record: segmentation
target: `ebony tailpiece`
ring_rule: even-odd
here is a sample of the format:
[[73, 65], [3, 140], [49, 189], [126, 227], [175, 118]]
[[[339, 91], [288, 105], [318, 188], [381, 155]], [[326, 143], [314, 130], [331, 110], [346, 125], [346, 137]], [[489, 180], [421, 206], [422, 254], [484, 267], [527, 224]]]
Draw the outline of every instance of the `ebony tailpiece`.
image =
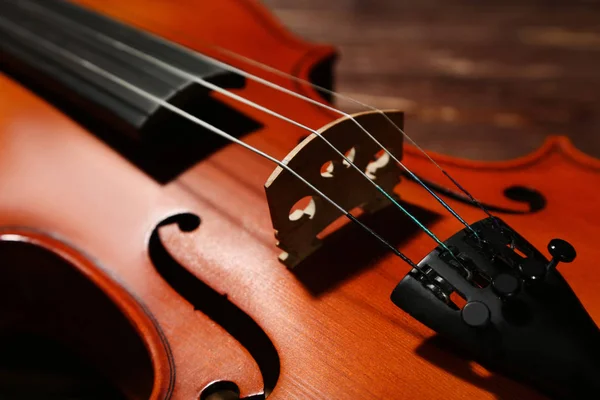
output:
[[454, 254], [437, 247], [419, 263], [420, 270], [414, 269], [397, 285], [391, 296], [393, 302], [421, 322], [434, 330], [486, 367], [532, 385], [549, 396], [560, 399], [595, 398], [600, 397], [600, 331], [556, 267], [559, 262], [571, 262], [576, 254], [572, 246], [563, 240], [553, 239], [547, 247], [554, 258], [549, 261], [527, 241], [502, 221], [494, 216], [471, 225], [477, 236], [466, 228], [444, 242]]

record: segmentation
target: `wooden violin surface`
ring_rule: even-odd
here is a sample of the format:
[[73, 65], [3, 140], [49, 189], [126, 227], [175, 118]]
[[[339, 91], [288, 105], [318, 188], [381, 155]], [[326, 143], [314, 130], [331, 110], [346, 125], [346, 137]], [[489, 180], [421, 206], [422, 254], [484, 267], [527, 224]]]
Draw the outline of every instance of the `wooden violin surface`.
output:
[[[2, 119], [2, 148], [6, 155], [2, 161], [2, 179], [5, 189], [2, 195], [2, 225], [7, 226], [27, 227], [62, 238], [72, 247], [80, 249], [108, 269], [107, 274], [115, 281], [114, 285], [130, 293], [143, 305], [162, 330], [163, 345], [169, 350], [169, 362], [161, 364], [166, 376], [160, 380], [159, 371], [155, 371], [154, 398], [164, 398], [171, 394], [176, 397], [192, 397], [213, 379], [201, 373], [196, 380], [197, 372], [206, 368], [219, 370], [226, 380], [249, 383], [239, 386], [245, 390], [259, 392], [262, 388], [261, 379], [253, 361], [239, 345], [206, 316], [195, 312], [158, 277], [148, 257], [147, 242], [154, 223], [183, 206], [184, 202], [175, 201], [165, 194], [160, 187], [131, 167], [128, 163], [59, 113], [3, 76], [2, 83], [2, 104], [7, 112]], [[235, 364], [224, 365], [220, 360], [230, 358], [236, 360]], [[171, 301], [179, 304], [181, 310], [173, 314]], [[179, 338], [181, 345], [174, 346], [172, 334]], [[179, 387], [173, 388], [176, 367]], [[175, 367], [172, 360], [176, 358], [182, 360]], [[139, 395], [131, 398], [145, 398]]]
[[[411, 268], [352, 225], [346, 225], [328, 236], [323, 247], [292, 272], [280, 263], [263, 187], [275, 166], [236, 145], [229, 145], [207, 157], [168, 184], [159, 184], [100, 140], [9, 77], [0, 76], [0, 226], [23, 228], [60, 238], [66, 246], [85, 253], [88, 278], [119, 306], [146, 348], [153, 366], [151, 398], [195, 399], [214, 382], [234, 382], [242, 398], [268, 393], [271, 398], [349, 399], [372, 398], [544, 398], [531, 389], [458, 356], [439, 344], [433, 332], [390, 303], [390, 292]], [[513, 161], [490, 163], [463, 161], [440, 155], [431, 155], [481, 202], [512, 213], [500, 213], [503, 219], [541, 250], [553, 236], [565, 238], [576, 246], [578, 259], [560, 270], [596, 322], [600, 321], [600, 298], [597, 294], [599, 273], [594, 264], [600, 253], [593, 239], [600, 220], [595, 200], [600, 182], [600, 162], [579, 152], [564, 138], [552, 137], [537, 152]], [[331, 47], [306, 44], [288, 33], [254, 1], [112, 1], [78, 0], [81, 4], [190, 48], [213, 56], [316, 100], [325, 101], [311, 88], [216, 53], [207, 43], [214, 44], [308, 80], [313, 70], [334, 55]], [[243, 139], [281, 160], [308, 132], [215, 92], [213, 97], [259, 122], [261, 127]], [[336, 114], [249, 80], [245, 87], [232, 91], [315, 129], [337, 119]], [[436, 244], [392, 207], [364, 217], [363, 221], [416, 261], [428, 253]], [[442, 239], [450, 236], [463, 227], [416, 183], [404, 178], [396, 191], [405, 206]], [[420, 151], [406, 144], [402, 161], [421, 177], [445, 187], [451, 185]], [[447, 196], [443, 197], [469, 224], [483, 218], [482, 212], [469, 203]], [[512, 193], [537, 193], [535, 211], [503, 195], [512, 186]], [[147, 392], [125, 382], [120, 386], [128, 398], [147, 398]], [[48, 239], [49, 247], [65, 247]]]
[[[96, 264], [87, 256], [58, 239], [29, 229], [7, 228], [1, 231], [0, 251], [4, 264], [2, 329], [3, 337], [3, 366], [9, 365], [7, 359], [15, 350], [21, 354], [13, 355], [17, 360], [37, 351], [35, 336], [21, 342], [23, 333], [36, 334], [61, 343], [63, 353], [53, 354], [56, 359], [46, 360], [55, 365], [58, 372], [74, 345], [81, 356], [89, 360], [103, 371], [117, 389], [103, 392], [103, 385], [87, 381], [81, 376], [74, 377], [74, 386], [99, 391], [98, 395], [108, 398], [122, 397], [121, 393], [128, 397], [151, 397], [154, 389], [154, 398], [167, 396], [172, 378], [170, 368], [170, 351], [158, 326], [142, 305], [123, 286], [118, 284], [107, 274], [102, 265]], [[26, 392], [25, 381], [13, 378], [19, 377], [19, 367], [14, 372], [12, 383], [2, 378], [2, 395], [15, 398]], [[24, 371], [27, 361], [21, 360], [20, 364]], [[10, 350], [6, 348], [7, 342], [14, 347]], [[17, 326], [22, 331], [10, 332]], [[40, 388], [40, 395], [49, 395]], [[13, 392], [7, 394], [7, 388], [12, 388]]]

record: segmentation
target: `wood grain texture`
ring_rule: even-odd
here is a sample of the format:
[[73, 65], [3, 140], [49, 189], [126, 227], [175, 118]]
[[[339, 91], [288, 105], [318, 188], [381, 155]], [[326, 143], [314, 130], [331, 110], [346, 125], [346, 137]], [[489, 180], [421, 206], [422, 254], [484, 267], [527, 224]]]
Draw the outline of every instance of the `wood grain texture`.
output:
[[[446, 399], [543, 398], [534, 391], [503, 376], [492, 374], [434, 343], [433, 332], [390, 303], [389, 294], [410, 268], [352, 225], [337, 232], [299, 269], [290, 271], [280, 264], [263, 187], [275, 166], [237, 146], [228, 146], [202, 161], [169, 185], [160, 185], [135, 168], [106, 145], [5, 76], [0, 81], [4, 114], [0, 115], [0, 224], [28, 226], [63, 237], [109, 268], [113, 277], [144, 303], [162, 329], [172, 351], [175, 375], [172, 399], [197, 399], [202, 389], [215, 380], [230, 380], [239, 385], [243, 397], [269, 390], [273, 399]], [[510, 208], [525, 207], [502, 196], [505, 187], [516, 184], [538, 188], [549, 200], [547, 208], [534, 215], [508, 215], [505, 220], [539, 248], [544, 248], [549, 238], [561, 236], [576, 244], [580, 256], [564, 273], [596, 322], [600, 317], [597, 271], [590, 267], [600, 256], [595, 240], [597, 205], [589, 200], [600, 183], [600, 161], [583, 156], [562, 139], [552, 139], [533, 155], [509, 162], [479, 163], [438, 156], [439, 162], [482, 201]], [[78, 0], [105, 13], [201, 52], [207, 40], [305, 78], [313, 63], [328, 55], [329, 47], [313, 47], [280, 30], [252, 0], [200, 2], [194, 0], [162, 1]], [[176, 224], [161, 227], [160, 236], [169, 255], [190, 274], [249, 315], [271, 339], [279, 358], [276, 380], [269, 388], [259, 362], [231, 333], [192, 305], [160, 277], [148, 254], [148, 238], [165, 218], [182, 212], [198, 214], [203, 222], [198, 229], [183, 232]], [[434, 243], [397, 210], [389, 208], [362, 220], [416, 261], [432, 250]], [[214, 96], [259, 121], [264, 128], [247, 136], [244, 140], [282, 159], [308, 132], [218, 95]], [[239, 93], [318, 130], [338, 116], [250, 81]], [[405, 206], [440, 237], [447, 238], [463, 227], [414, 182], [404, 181], [397, 190]], [[403, 160], [424, 178], [440, 181], [440, 173], [412, 146], [406, 146]], [[449, 198], [450, 205], [470, 223], [483, 217], [481, 211]], [[426, 116], [452, 116], [452, 110], [440, 112], [419, 106], [415, 110], [421, 121]], [[446, 104], [447, 99], [422, 91], [423, 104]], [[386, 63], [363, 60], [365, 71], [386, 71]], [[577, 200], [555, 182], [571, 181], [570, 189], [582, 195]], [[297, 88], [291, 80], [276, 80], [287, 88]], [[322, 30], [333, 29], [336, 19], [328, 19]], [[330, 159], [314, 160], [315, 172]], [[361, 46], [377, 48], [376, 42], [366, 39]], [[335, 1], [320, 7], [348, 4]], [[214, 15], [228, 15], [230, 19], [214, 19]], [[445, 95], [463, 98], [448, 90]], [[266, 74], [254, 67], [249, 72]], [[201, 10], [190, 13], [192, 4]], [[487, 119], [479, 124], [489, 128]], [[407, 87], [415, 79], [405, 79]]]
[[[600, 115], [600, 1], [536, 0], [511, 1], [430, 0], [418, 1], [396, 0], [261, 0], [291, 29], [302, 37], [339, 47], [340, 58], [337, 70], [337, 90], [380, 108], [398, 108], [407, 111], [406, 132], [426, 148], [447, 154], [481, 160], [509, 159], [528, 153], [539, 147], [548, 134], [557, 134], [569, 136], [577, 147], [591, 155], [600, 156]], [[350, 104], [342, 103], [342, 107], [353, 110]]]
[[[205, 315], [197, 312], [179, 297], [148, 283], [155, 280], [156, 271], [147, 255], [147, 243], [143, 240], [131, 240], [148, 236], [146, 218], [152, 219], [169, 212], [170, 206], [183, 203], [167, 196], [163, 198], [161, 187], [130, 166], [110, 149], [91, 136], [83, 133], [80, 127], [3, 75], [0, 77], [0, 105], [5, 112], [0, 119], [1, 145], [0, 180], [4, 189], [0, 197], [0, 225], [26, 227], [62, 238], [72, 248], [80, 249], [101, 264], [107, 267], [105, 273], [111, 277], [113, 287], [106, 290], [113, 300], [122, 291], [133, 293], [137, 301], [156, 322], [164, 333], [163, 342], [171, 351], [171, 358], [181, 360], [175, 367], [164, 362], [155, 372], [153, 399], [162, 399], [168, 391], [176, 398], [193, 398], [212, 380], [200, 371], [217, 369], [226, 379], [240, 382], [240, 388], [251, 393], [260, 391], [263, 385], [254, 361], [236, 341], [224, 334], [222, 329]], [[121, 202], [125, 193], [128, 200], [143, 199], [138, 205], [131, 208], [123, 203], [118, 207], [105, 207], [114, 202]], [[168, 305], [174, 299], [184, 307], [174, 314]], [[79, 218], [80, 223], [73, 225], [65, 223], [68, 215]], [[172, 345], [172, 334], [182, 345], [175, 350]], [[129, 393], [131, 399], [145, 399], [141, 393]], [[235, 354], [235, 363], [226, 363], [227, 354]], [[96, 270], [93, 281], [101, 280], [103, 272]], [[131, 321], [140, 326], [143, 321], [139, 316]], [[62, 196], [61, 188], [75, 195]], [[173, 382], [177, 370], [177, 385], [173, 388]], [[99, 175], [87, 168], [95, 166]], [[54, 249], [58, 252], [67, 251], [63, 247]], [[170, 286], [162, 279], [163, 289]], [[103, 236], [100, 242], [92, 238]], [[128, 180], [126, 187], [118, 186]], [[104, 220], [104, 228], [97, 224]], [[142, 223], [131, 224], [135, 219]], [[76, 324], [72, 332], [79, 330]]]

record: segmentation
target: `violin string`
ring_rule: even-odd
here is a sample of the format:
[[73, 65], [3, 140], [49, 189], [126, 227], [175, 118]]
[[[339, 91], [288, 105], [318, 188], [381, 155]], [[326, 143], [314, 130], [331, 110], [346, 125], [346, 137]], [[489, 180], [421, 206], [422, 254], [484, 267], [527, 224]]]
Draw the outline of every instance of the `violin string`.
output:
[[[205, 61], [273, 89], [311, 103], [319, 107], [329, 110], [350, 120], [390, 157], [408, 173], [411, 177], [443, 206], [454, 217], [476, 236], [478, 235], [465, 220], [449, 205], [431, 189], [415, 174], [383, 145], [361, 124], [351, 115], [342, 111], [290, 90], [281, 86], [206, 55], [192, 51], [176, 43], [168, 42], [168, 44], [173, 45], [186, 52]], [[197, 83], [247, 104], [316, 134], [321, 138], [361, 174], [372, 182], [379, 191], [418, 225], [423, 230], [439, 244], [444, 245], [439, 239], [422, 224], [361, 170], [349, 161], [347, 157], [314, 130], [299, 124], [255, 103], [249, 104], [247, 100], [240, 97], [215, 85], [208, 86], [206, 80], [163, 62], [151, 56], [103, 34], [88, 27], [74, 22], [57, 14], [50, 10], [28, 1], [26, 5], [20, 0], [18, 6], [45, 12], [45, 16], [51, 15], [73, 25], [78, 25], [80, 29], [86, 29], [96, 35], [104, 37], [136, 52], [138, 57], [142, 57], [142, 53], [145, 59], [152, 62], [159, 61], [163, 64], [185, 73], [189, 79], [193, 78]], [[416, 145], [383, 111], [370, 107], [374, 111], [379, 112], [398, 130], [414, 144]], [[144, 31], [144, 34], [148, 35], [159, 41], [166, 42], [160, 37]], [[261, 63], [252, 62], [264, 69], [273, 68]], [[302, 80], [274, 69], [287, 78], [292, 77], [298, 81]], [[238, 54], [235, 55], [247, 62], [252, 61]], [[227, 50], [216, 46], [223, 51]], [[421, 147], [416, 146], [422, 151]], [[433, 160], [427, 155], [432, 162]], [[221, 90], [214, 89], [215, 87]]]
[[382, 237], [321, 191], [285, 163], [253, 146], [196, 117], [160, 98], [128, 82], [81, 57], [19, 26], [0, 16], [0, 25], [21, 36], [30, 39], [69, 60], [78, 64], [94, 73], [104, 77], [114, 83], [124, 87], [186, 119], [231, 142], [239, 145], [277, 165], [291, 174], [307, 186], [314, 192], [338, 210], [351, 221], [374, 237], [410, 266], [424, 273], [423, 269]]
[[[312, 133], [318, 137], [323, 141], [341, 157], [350, 166], [354, 168], [363, 178], [367, 180], [382, 194], [417, 225], [440, 246], [449, 251], [446, 245], [430, 230], [423, 224], [395, 199], [334, 145], [318, 131], [296, 121], [248, 99], [209, 82], [197, 75], [188, 72], [180, 68], [167, 63], [161, 60], [102, 33], [63, 17], [53, 12], [49, 11], [44, 17], [50, 16], [66, 24], [87, 32], [97, 39], [119, 50], [127, 53], [151, 63], [182, 77], [188, 79], [216, 92], [220, 93], [241, 103], [249, 106]], [[456, 214], [460, 221], [468, 227], [470, 226], [465, 222]], [[32, 4], [32, 8], [39, 8], [33, 12], [37, 12], [41, 9]], [[383, 148], [383, 146], [373, 137], [376, 143]], [[390, 154], [388, 150], [384, 148], [384, 150]]]
[[[472, 204], [479, 208], [490, 217], [494, 218], [490, 211], [440, 165], [414, 140], [387, 115], [384, 111], [380, 109], [343, 94], [290, 74], [268, 65], [222, 47], [211, 43], [203, 42], [205, 46], [212, 48], [219, 52], [273, 74], [313, 88], [318, 91], [331, 95], [339, 99], [348, 101], [369, 110], [377, 112], [381, 115], [397, 130], [420, 152], [431, 162], [464, 194], [468, 197]], [[331, 108], [306, 96], [298, 94], [298, 97], [313, 104], [321, 106], [329, 110]], [[410, 171], [406, 170], [412, 178], [430, 190], [419, 178]], [[401, 164], [392, 154], [388, 154], [397, 162]], [[437, 198], [439, 197], [433, 192], [430, 193]], [[349, 114], [341, 112], [345, 115]]]

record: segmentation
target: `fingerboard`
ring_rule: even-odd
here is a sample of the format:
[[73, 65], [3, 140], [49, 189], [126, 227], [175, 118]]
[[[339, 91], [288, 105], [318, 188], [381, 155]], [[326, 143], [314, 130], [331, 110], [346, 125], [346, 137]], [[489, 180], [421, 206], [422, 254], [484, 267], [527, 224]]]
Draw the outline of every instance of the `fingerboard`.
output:
[[[84, 66], [89, 63], [159, 99], [166, 101], [196, 115], [213, 119], [220, 114], [229, 124], [225, 127], [238, 137], [258, 127], [257, 123], [222, 104], [217, 105], [208, 96], [210, 91], [190, 78], [189, 74], [226, 88], [243, 87], [244, 78], [221, 68], [194, 51], [66, 1], [18, 0], [0, 0], [0, 28], [0, 68], [47, 99], [102, 138], [160, 181], [169, 181], [199, 159], [211, 153], [224, 144], [207, 133], [200, 135], [198, 126], [183, 123], [180, 118], [147, 97]], [[184, 156], [195, 148], [194, 155]]]

